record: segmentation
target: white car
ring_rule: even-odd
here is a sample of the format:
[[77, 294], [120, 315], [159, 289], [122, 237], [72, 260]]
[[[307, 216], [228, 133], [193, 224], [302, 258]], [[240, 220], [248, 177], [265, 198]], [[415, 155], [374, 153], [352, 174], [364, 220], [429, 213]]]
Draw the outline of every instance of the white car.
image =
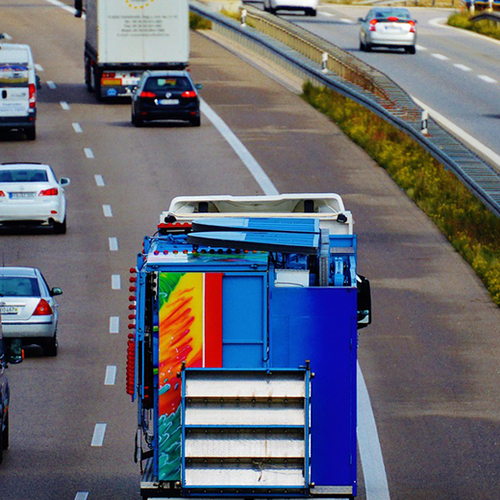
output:
[[70, 179], [62, 178], [58, 181], [49, 165], [38, 163], [2, 163], [0, 167], [0, 226], [22, 225], [27, 226], [52, 226], [55, 233], [64, 234], [67, 228], [66, 215], [66, 200], [63, 186], [70, 185]]
[[275, 14], [278, 10], [285, 11], [304, 11], [305, 15], [313, 16], [313, 17], [317, 15], [318, 0], [264, 0], [264, 10], [273, 14]]

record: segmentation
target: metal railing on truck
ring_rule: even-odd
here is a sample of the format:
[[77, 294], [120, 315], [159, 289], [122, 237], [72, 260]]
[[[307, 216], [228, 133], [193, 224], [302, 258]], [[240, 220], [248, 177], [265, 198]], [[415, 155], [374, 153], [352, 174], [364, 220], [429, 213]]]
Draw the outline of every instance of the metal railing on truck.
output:
[[207, 8], [208, 7], [194, 0], [190, 3], [190, 10], [212, 22], [212, 30], [268, 59], [304, 80], [328, 87], [362, 105], [414, 139], [438, 161], [453, 172], [475, 196], [479, 198], [496, 216], [500, 218], [500, 173], [432, 119], [426, 120], [427, 135], [422, 134], [422, 108], [416, 105], [409, 95], [386, 75], [323, 39], [283, 19], [245, 4], [246, 17], [256, 29]]

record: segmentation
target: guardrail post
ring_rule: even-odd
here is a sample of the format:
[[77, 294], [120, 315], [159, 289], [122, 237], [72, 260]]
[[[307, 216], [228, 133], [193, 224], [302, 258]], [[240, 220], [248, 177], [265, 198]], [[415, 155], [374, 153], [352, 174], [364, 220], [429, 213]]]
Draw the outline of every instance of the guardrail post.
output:
[[424, 135], [428, 135], [428, 112], [427, 110], [423, 110], [421, 116], [421, 133]]
[[493, 0], [489, 0], [488, 5], [488, 11], [491, 12], [493, 11]]
[[472, 16], [475, 12], [475, 0], [471, 0], [470, 6], [469, 10]]
[[242, 27], [246, 26], [247, 9], [243, 9], [241, 12], [241, 25]]
[[328, 53], [324, 52], [323, 52], [322, 56], [322, 60], [321, 69], [323, 73], [326, 73], [328, 70], [327, 66], [328, 60]]

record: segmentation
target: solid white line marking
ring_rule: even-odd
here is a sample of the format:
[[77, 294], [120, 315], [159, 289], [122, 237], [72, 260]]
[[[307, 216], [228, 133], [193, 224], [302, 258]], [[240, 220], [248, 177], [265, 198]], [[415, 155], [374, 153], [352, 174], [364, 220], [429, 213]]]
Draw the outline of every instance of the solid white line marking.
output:
[[95, 158], [94, 154], [92, 150], [93, 149], [88, 148], [84, 148], [84, 152], [86, 157], [90, 159], [91, 159]]
[[115, 385], [116, 379], [117, 367], [113, 365], [108, 365], [106, 369], [106, 372], [104, 384], [107, 385]]
[[121, 288], [121, 276], [116, 274], [111, 276], [111, 288], [114, 290], [120, 290]]
[[345, 23], [352, 24], [355, 22], [353, 20], [345, 18], [340, 18], [340, 22], [341, 21]]
[[113, 217], [112, 209], [110, 205], [103, 205], [102, 208], [103, 208], [103, 212], [105, 217]]
[[415, 45], [415, 46], [417, 50], [423, 51], [427, 51], [428, 49], [425, 47], [418, 44]]
[[67, 102], [63, 101], [61, 101], [60, 104], [63, 110], [70, 110], [70, 106]]
[[95, 176], [94, 174], [95, 181], [97, 186], [102, 187], [106, 186], [102, 175], [98, 174], [96, 174]]
[[52, 81], [48, 81], [46, 82], [48, 87], [53, 90], [57, 88], [56, 84]]
[[453, 64], [453, 66], [460, 70], [468, 72], [473, 70], [471, 68], [465, 65], [461, 64]]
[[105, 423], [97, 423], [95, 426], [92, 440], [91, 445], [91, 446], [98, 447], [102, 446], [104, 440], [106, 429], [107, 424]]
[[416, 98], [411, 96], [415, 103], [424, 109], [426, 109], [435, 120], [472, 147], [479, 151], [497, 166], [496, 167], [500, 170], [500, 156], [492, 150], [483, 144], [445, 117]]
[[34, 66], [37, 71], [42, 72], [44, 71], [44, 68], [39, 64], [35, 63]]
[[251, 174], [262, 189], [264, 193], [271, 195], [277, 195], [278, 192], [266, 173], [247, 149], [225, 123], [202, 98], [201, 100], [201, 110], [218, 130], [219, 132], [226, 140], [243, 162]]
[[437, 59], [443, 61], [448, 60], [450, 59], [446, 56], [438, 53], [432, 53], [431, 55]]
[[78, 133], [82, 133], [83, 131], [79, 123], [72, 123], [72, 126], [75, 132]]
[[[389, 494], [385, 470], [376, 425], [371, 425], [367, 429], [366, 425], [375, 420], [365, 385], [361, 405], [358, 404], [358, 446], [364, 457], [363, 475], [365, 479], [365, 483], [370, 485], [366, 495], [367, 500], [389, 500]], [[235, 151], [244, 163], [247, 168], [254, 177], [266, 195], [275, 195], [279, 193], [274, 185], [262, 168], [239, 140], [218, 115], [208, 105], [205, 101], [201, 99], [201, 110], [214, 125]], [[358, 383], [363, 384], [361, 369], [358, 364]]]
[[484, 75], [478, 75], [478, 78], [488, 83], [498, 83], [497, 80], [494, 79], [488, 76]]
[[109, 247], [110, 251], [118, 251], [118, 239], [115, 237], [109, 237]]
[[75, 497], [74, 500], [87, 500], [89, 493], [90, 492], [77, 492]]
[[357, 368], [358, 410], [358, 441], [361, 461], [365, 483], [366, 496], [368, 499], [385, 500], [390, 500], [387, 478], [376, 424], [366, 384], [358, 361]]
[[447, 18], [434, 18], [436, 19], [428, 20], [429, 24], [437, 27], [452, 30], [456, 33], [460, 33], [482, 39], [482, 40], [500, 45], [500, 40], [489, 37], [472, 31], [454, 27], [447, 25]]
[[116, 316], [112, 316], [111, 318], [110, 316], [109, 329], [109, 333], [112, 334], [118, 334], [119, 332], [119, 326], [120, 318]]

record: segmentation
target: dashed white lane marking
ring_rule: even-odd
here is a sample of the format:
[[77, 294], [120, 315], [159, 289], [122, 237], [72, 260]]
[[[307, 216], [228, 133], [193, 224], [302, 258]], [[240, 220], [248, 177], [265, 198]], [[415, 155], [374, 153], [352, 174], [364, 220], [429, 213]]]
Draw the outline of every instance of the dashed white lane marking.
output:
[[411, 96], [415, 103], [424, 109], [426, 109], [435, 120], [471, 146], [482, 153], [485, 156], [500, 170], [500, 155], [499, 155], [466, 132], [445, 117], [422, 102], [413, 96]]
[[417, 44], [415, 46], [417, 50], [423, 51], [427, 51], [428, 49], [425, 47], [421, 45]]
[[465, 65], [461, 64], [453, 64], [453, 66], [460, 70], [468, 72], [473, 70], [471, 68]]
[[95, 158], [94, 154], [91, 148], [84, 148], [84, 153], [87, 158], [91, 159]]
[[443, 61], [448, 60], [450, 59], [446, 56], [442, 54], [436, 53], [432, 53], [431, 55], [437, 59]]
[[42, 72], [44, 71], [44, 68], [39, 64], [35, 63], [34, 66], [37, 71]]
[[106, 423], [97, 423], [95, 426], [91, 444], [91, 446], [98, 447], [102, 446], [103, 444], [104, 439], [107, 425]]
[[108, 365], [106, 369], [106, 373], [105, 378], [104, 385], [115, 385], [116, 380], [117, 368], [115, 365]]
[[120, 290], [121, 288], [121, 276], [116, 274], [111, 276], [111, 288], [114, 290]]
[[56, 84], [52, 81], [47, 81], [47, 86], [51, 89], [53, 90], [57, 88]]
[[103, 212], [105, 217], [113, 217], [112, 209], [110, 205], [103, 205], [102, 208], [103, 208]]
[[89, 493], [90, 492], [77, 492], [75, 497], [74, 500], [87, 500]]
[[83, 132], [82, 128], [79, 123], [72, 123], [72, 126], [75, 132], [77, 133], [81, 133]]
[[8, 35], [10, 34], [4, 33], [3, 32], [4, 39], [8, 40], [12, 40], [13, 39], [12, 36]]
[[340, 22], [341, 21], [345, 23], [352, 24], [355, 22], [353, 20], [345, 18], [340, 18]]
[[102, 175], [98, 174], [96, 174], [95, 176], [94, 174], [95, 181], [97, 186], [102, 187], [106, 186]]
[[115, 237], [109, 237], [109, 247], [110, 251], [118, 251], [118, 239]]
[[60, 104], [63, 110], [70, 110], [70, 106], [67, 102], [63, 101], [61, 101]]
[[333, 14], [328, 12], [319, 11], [320, 15], [327, 17], [337, 17]]
[[111, 318], [110, 316], [109, 329], [109, 333], [112, 334], [118, 334], [119, 332], [119, 328], [120, 318], [117, 316], [112, 316]]
[[497, 80], [494, 79], [486, 75], [478, 75], [478, 78], [488, 83], [498, 83]]

